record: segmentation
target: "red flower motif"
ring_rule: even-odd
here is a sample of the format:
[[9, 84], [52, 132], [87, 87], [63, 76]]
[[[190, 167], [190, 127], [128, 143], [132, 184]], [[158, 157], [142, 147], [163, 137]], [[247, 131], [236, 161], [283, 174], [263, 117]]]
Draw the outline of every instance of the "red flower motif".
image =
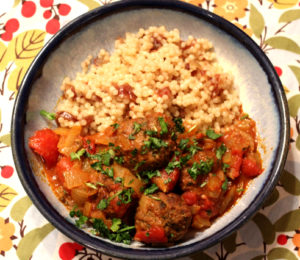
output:
[[59, 257], [63, 260], [72, 260], [75, 256], [77, 252], [78, 251], [82, 250], [84, 247], [77, 243], [66, 242], [61, 245], [59, 249]]

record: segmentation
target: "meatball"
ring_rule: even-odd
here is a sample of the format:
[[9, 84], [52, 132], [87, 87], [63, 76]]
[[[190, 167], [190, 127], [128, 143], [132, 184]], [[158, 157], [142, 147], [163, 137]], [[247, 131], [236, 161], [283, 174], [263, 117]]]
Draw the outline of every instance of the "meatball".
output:
[[162, 167], [167, 164], [172, 154], [174, 143], [171, 138], [171, 134], [173, 130], [173, 123], [171, 119], [157, 115], [155, 116], [149, 116], [145, 118], [132, 119], [128, 119], [121, 122], [118, 127], [114, 143], [115, 145], [120, 147], [118, 153], [124, 157], [124, 166], [134, 171], [138, 170], [151, 169]]
[[171, 243], [180, 240], [186, 233], [191, 223], [192, 218], [192, 214], [190, 209], [185, 202], [179, 195], [172, 193], [167, 194], [160, 192], [151, 196], [144, 195], [141, 197], [135, 218], [135, 226], [137, 231], [135, 236], [135, 240], [153, 244]]

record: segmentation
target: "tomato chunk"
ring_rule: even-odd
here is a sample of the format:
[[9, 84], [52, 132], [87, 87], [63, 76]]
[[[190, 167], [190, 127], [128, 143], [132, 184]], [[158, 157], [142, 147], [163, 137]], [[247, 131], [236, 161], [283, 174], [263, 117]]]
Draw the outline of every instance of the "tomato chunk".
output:
[[188, 191], [184, 193], [183, 192], [182, 197], [186, 203], [190, 206], [196, 204], [197, 202], [197, 194], [195, 192], [191, 191]]
[[152, 178], [152, 182], [156, 184], [159, 188], [161, 190], [166, 193], [172, 191], [174, 188], [179, 178], [180, 174], [180, 172], [178, 168], [175, 168], [172, 172], [168, 174], [165, 169], [160, 171], [161, 176], [157, 176]]
[[59, 141], [59, 137], [55, 132], [50, 129], [41, 129], [43, 130], [36, 131], [34, 135], [33, 136], [29, 138], [29, 147], [36, 153], [41, 156], [43, 160], [44, 160], [47, 167], [49, 168], [53, 167], [56, 163], [58, 158], [59, 153], [58, 150], [57, 145]]
[[259, 175], [260, 173], [261, 175], [262, 170], [257, 164], [255, 161], [247, 158], [244, 158], [242, 162], [241, 170], [243, 174], [249, 177], [254, 177]]
[[58, 162], [55, 168], [55, 172], [58, 178], [61, 182], [62, 183], [64, 183], [65, 179], [64, 176], [64, 172], [66, 171], [70, 171], [73, 165], [73, 163], [70, 158], [71, 157], [62, 157]]
[[135, 240], [147, 243], [166, 243], [168, 240], [165, 234], [165, 232], [163, 228], [158, 226], [153, 226], [147, 231], [137, 231], [134, 238]]

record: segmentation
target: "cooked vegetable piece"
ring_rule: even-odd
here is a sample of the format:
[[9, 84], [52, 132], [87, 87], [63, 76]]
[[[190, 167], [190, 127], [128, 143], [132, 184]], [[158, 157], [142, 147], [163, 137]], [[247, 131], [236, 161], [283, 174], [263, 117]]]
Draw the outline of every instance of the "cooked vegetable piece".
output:
[[29, 138], [29, 147], [44, 160], [46, 166], [50, 168], [51, 167], [55, 166], [56, 163], [58, 158], [59, 153], [58, 152], [58, 147], [59, 137], [56, 133], [49, 129], [41, 129], [43, 130], [36, 131], [34, 135], [33, 136]]

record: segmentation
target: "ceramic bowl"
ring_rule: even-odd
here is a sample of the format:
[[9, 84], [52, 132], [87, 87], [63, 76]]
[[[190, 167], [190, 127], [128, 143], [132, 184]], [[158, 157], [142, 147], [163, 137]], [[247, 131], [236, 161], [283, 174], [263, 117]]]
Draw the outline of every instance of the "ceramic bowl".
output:
[[[237, 229], [258, 210], [275, 185], [283, 168], [287, 154], [289, 139], [289, 121], [287, 103], [281, 83], [271, 63], [259, 47], [242, 31], [224, 19], [207, 11], [183, 2], [164, 0], [165, 1], [135, 0], [117, 2], [91, 11], [79, 17], [61, 29], [45, 46], [37, 56], [25, 76], [19, 91], [15, 104], [12, 121], [12, 146], [15, 163], [21, 181], [26, 191], [38, 209], [58, 230], [79, 243], [112, 256], [135, 259], [169, 259], [190, 254], [213, 245]], [[32, 163], [33, 154], [29, 149], [27, 143], [28, 138], [37, 130], [48, 126], [46, 121], [38, 114], [41, 109], [52, 110], [61, 94], [59, 87], [66, 75], [74, 79], [76, 72], [81, 70], [80, 64], [89, 54], [96, 55], [101, 48], [112, 51], [116, 39], [125, 35], [126, 32], [136, 32], [141, 28], [164, 25], [168, 30], [178, 28], [182, 38], [186, 38], [190, 35], [200, 38], [207, 38], [213, 43], [218, 58], [225, 68], [233, 72], [244, 109], [257, 123], [257, 129], [264, 148], [262, 152], [264, 173], [254, 179], [244, 195], [233, 208], [215, 221], [211, 227], [202, 232], [193, 233], [189, 238], [176, 245], [165, 248], [153, 248], [137, 244], [127, 245], [114, 243], [104, 239], [95, 237], [82, 230], [76, 228], [68, 217], [68, 213], [64, 206], [58, 201], [45, 181]]]

